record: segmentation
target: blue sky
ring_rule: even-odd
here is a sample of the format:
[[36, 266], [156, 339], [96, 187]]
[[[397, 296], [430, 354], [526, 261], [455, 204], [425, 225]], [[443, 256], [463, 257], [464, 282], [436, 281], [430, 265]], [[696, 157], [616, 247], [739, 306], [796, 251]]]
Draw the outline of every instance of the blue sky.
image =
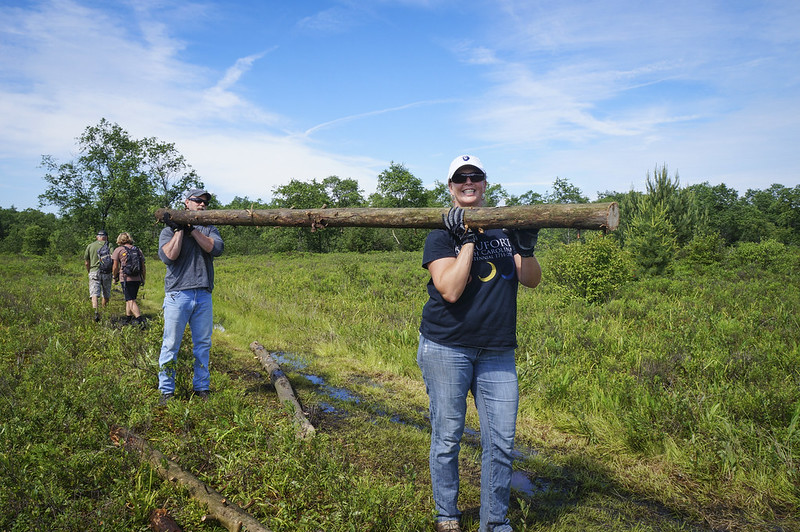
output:
[[75, 158], [76, 137], [103, 118], [121, 125], [133, 138], [154, 137], [174, 144], [224, 204], [238, 196], [268, 199], [277, 185], [333, 175], [356, 179], [366, 194], [374, 192], [378, 174], [394, 162], [403, 164], [428, 187], [445, 179], [449, 161], [463, 152], [480, 156], [492, 181], [512, 193], [547, 192], [557, 177], [567, 180], [592, 199], [601, 191], [643, 190], [647, 173], [664, 164], [683, 184], [724, 183], [742, 193], [777, 183], [794, 188], [800, 181], [800, 4], [797, 0], [721, 1], [553, 0], [398, 0], [173, 2], [169, 0], [67, 0], [27, 1], [3, 0], [0, 4], [0, 207], [35, 208], [46, 185], [39, 163], [45, 153], [64, 163]]

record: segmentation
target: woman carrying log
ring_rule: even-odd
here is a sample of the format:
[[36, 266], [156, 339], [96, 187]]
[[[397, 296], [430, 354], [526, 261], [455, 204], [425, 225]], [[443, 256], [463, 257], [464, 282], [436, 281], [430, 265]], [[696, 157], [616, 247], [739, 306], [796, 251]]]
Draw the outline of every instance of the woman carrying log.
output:
[[464, 224], [464, 208], [483, 206], [486, 187], [486, 173], [480, 159], [464, 154], [451, 163], [448, 175], [448, 187], [454, 204], [443, 218], [446, 229], [433, 230], [425, 242], [422, 265], [429, 270], [431, 278], [427, 286], [429, 298], [423, 309], [417, 358], [429, 396], [431, 427], [430, 465], [437, 531], [460, 531], [457, 503], [459, 487], [458, 459], [465, 422], [468, 392], [472, 391], [479, 415], [482, 451], [480, 532], [508, 532], [513, 531], [506, 516], [509, 504], [515, 429], [518, 404], [518, 387], [515, 363], [517, 284], [533, 288], [541, 281], [541, 267], [533, 254], [539, 229], [474, 231]]

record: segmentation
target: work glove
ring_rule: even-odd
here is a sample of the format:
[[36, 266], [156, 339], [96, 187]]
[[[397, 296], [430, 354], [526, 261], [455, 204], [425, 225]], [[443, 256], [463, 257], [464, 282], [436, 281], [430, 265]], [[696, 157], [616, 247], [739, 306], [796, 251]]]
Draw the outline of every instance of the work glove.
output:
[[532, 257], [534, 254], [534, 250], [538, 240], [539, 228], [534, 228], [530, 229], [502, 229], [508, 236], [510, 241], [518, 254], [522, 257]]
[[185, 227], [182, 225], [175, 222], [171, 219], [170, 213], [165, 212], [161, 220], [165, 225], [173, 230], [173, 232], [177, 232], [183, 230]]
[[472, 243], [477, 242], [477, 235], [470, 229], [465, 226], [464, 221], [464, 212], [462, 208], [458, 207], [451, 207], [447, 214], [442, 214], [442, 218], [446, 229], [456, 240], [461, 245]]

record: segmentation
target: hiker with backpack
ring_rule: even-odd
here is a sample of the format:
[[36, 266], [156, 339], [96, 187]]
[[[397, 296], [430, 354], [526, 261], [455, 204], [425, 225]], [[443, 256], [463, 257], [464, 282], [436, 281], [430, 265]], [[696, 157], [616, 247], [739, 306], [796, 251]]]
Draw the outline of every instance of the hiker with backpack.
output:
[[116, 242], [118, 246], [112, 254], [113, 264], [112, 274], [115, 283], [120, 282], [126, 305], [126, 314], [122, 321], [123, 325], [133, 323], [141, 325], [145, 323], [144, 318], [141, 314], [137, 301], [139, 289], [144, 286], [146, 273], [144, 254], [135, 246], [130, 233], [124, 232], [118, 235]]
[[89, 291], [93, 309], [94, 309], [94, 322], [100, 322], [100, 315], [98, 306], [99, 300], [102, 296], [102, 308], [107, 307], [111, 291], [111, 275], [113, 264], [111, 256], [111, 248], [108, 242], [108, 233], [104, 230], [99, 230], [96, 236], [96, 240], [87, 246], [84, 253], [84, 261], [89, 279]]

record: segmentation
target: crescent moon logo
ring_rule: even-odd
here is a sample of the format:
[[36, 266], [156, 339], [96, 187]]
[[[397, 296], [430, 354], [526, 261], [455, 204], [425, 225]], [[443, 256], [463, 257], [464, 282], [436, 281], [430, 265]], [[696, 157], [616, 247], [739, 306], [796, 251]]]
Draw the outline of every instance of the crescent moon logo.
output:
[[509, 274], [505, 274], [501, 272], [501, 277], [506, 280], [510, 280], [514, 279], [516, 271], [512, 267], [512, 269]]
[[493, 279], [497, 273], [497, 269], [493, 262], [487, 262], [487, 264], [491, 266], [491, 270], [489, 274], [485, 277], [483, 277], [479, 276], [479, 279], [483, 282], [487, 282]]

